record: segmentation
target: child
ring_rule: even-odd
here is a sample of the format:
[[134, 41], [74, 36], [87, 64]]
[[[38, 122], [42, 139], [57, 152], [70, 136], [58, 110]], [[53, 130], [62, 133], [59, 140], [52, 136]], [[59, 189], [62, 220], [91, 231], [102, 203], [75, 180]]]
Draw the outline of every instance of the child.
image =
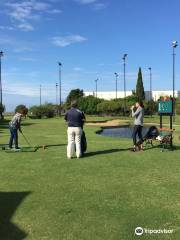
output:
[[18, 129], [22, 134], [21, 125], [21, 119], [22, 117], [27, 115], [28, 110], [29, 109], [25, 108], [21, 110], [20, 110], [17, 112], [16, 113], [12, 119], [9, 124], [10, 133], [9, 148], [12, 149], [13, 142], [14, 140], [15, 148], [16, 149], [20, 149], [18, 145]]

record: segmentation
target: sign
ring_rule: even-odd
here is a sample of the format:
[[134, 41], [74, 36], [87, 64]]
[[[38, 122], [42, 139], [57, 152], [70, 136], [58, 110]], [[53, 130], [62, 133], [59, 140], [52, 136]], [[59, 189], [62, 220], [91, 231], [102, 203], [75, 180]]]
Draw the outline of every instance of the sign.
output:
[[161, 101], [161, 99], [158, 103], [158, 110], [159, 114], [172, 114], [173, 112], [173, 101], [171, 100], [165, 101]]

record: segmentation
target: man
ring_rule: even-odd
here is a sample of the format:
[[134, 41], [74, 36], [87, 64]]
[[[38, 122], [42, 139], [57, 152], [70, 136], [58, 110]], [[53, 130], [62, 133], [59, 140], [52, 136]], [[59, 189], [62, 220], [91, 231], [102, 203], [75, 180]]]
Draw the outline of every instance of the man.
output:
[[139, 150], [143, 150], [143, 140], [142, 133], [143, 125], [144, 111], [144, 107], [142, 102], [140, 101], [141, 102], [136, 102], [135, 106], [136, 110], [135, 112], [134, 110], [134, 106], [131, 107], [132, 113], [132, 117], [136, 118], [135, 119], [134, 122], [133, 137], [132, 135], [133, 139], [133, 142], [134, 146], [132, 150], [136, 152], [137, 140], [136, 138], [138, 134], [138, 137], [141, 143], [139, 149]]
[[73, 155], [74, 151], [74, 147], [76, 144], [76, 154], [77, 158], [80, 158], [82, 156], [81, 147], [81, 141], [82, 129], [85, 119], [84, 113], [80, 111], [77, 107], [77, 102], [75, 99], [71, 104], [71, 109], [68, 111], [67, 112], [65, 116], [65, 120], [67, 121], [68, 125], [67, 135], [68, 135], [67, 155], [68, 159], [71, 159]]

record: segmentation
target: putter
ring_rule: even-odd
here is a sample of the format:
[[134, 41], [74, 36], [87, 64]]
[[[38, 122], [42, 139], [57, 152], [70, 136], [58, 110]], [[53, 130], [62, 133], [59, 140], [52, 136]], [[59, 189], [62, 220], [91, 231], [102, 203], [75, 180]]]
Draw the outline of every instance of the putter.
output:
[[28, 141], [26, 137], [23, 133], [22, 131], [21, 133], [24, 139], [29, 146], [30, 147], [32, 148], [32, 146], [29, 141]]

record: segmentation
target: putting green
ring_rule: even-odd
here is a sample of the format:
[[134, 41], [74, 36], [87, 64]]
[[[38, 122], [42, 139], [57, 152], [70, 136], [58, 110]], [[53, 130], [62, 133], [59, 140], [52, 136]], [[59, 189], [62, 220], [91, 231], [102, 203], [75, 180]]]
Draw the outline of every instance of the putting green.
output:
[[7, 153], [11, 153], [24, 152], [35, 152], [41, 147], [37, 146], [35, 147], [22, 147], [19, 149], [12, 148], [12, 149], [7, 148], [3, 149], [3, 147], [2, 150], [3, 150]]

